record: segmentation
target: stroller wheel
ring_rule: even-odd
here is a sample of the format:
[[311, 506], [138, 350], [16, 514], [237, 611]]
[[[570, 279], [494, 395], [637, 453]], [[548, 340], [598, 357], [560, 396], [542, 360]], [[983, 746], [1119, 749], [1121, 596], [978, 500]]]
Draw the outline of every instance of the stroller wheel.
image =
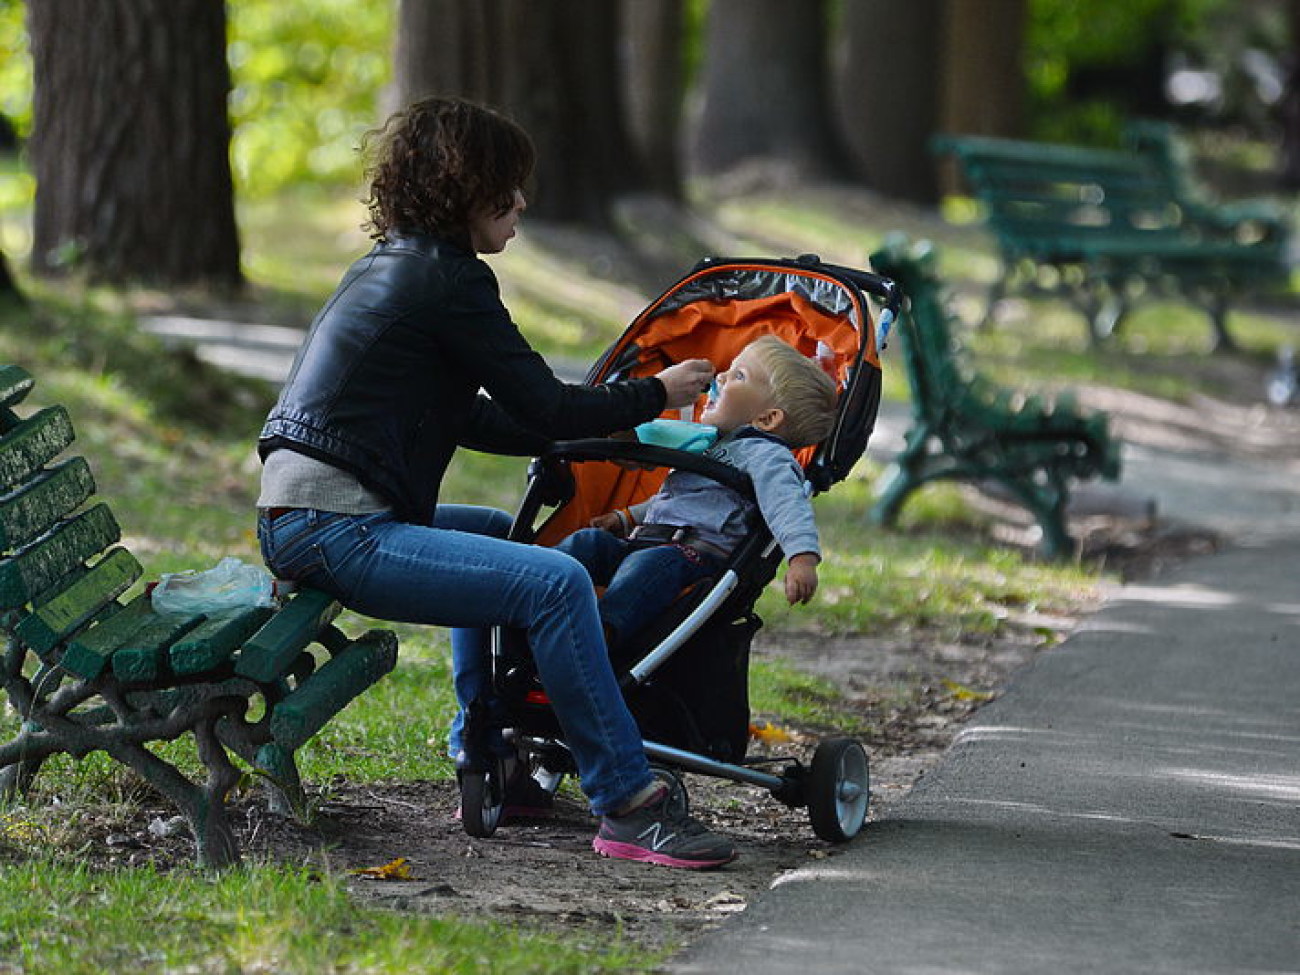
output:
[[814, 754], [806, 786], [810, 820], [814, 832], [820, 839], [834, 843], [843, 843], [855, 837], [865, 822], [869, 800], [869, 771], [867, 754], [859, 742], [846, 738], [835, 738], [820, 742]]
[[498, 761], [492, 764], [488, 770], [462, 770], [460, 774], [461, 810], [462, 825], [466, 833], [473, 837], [484, 838], [492, 836], [500, 822], [504, 805], [504, 777], [502, 763]]

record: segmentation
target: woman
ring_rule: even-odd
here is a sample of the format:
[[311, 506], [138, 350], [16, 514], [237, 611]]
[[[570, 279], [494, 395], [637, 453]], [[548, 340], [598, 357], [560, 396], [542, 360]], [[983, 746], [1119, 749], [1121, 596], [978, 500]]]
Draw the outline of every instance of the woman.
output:
[[[264, 463], [258, 525], [264, 559], [276, 574], [324, 590], [357, 612], [380, 619], [451, 626], [456, 693], [462, 709], [451, 729], [451, 751], [462, 754], [463, 708], [488, 688], [488, 627], [523, 627], [590, 803], [603, 822], [593, 845], [601, 854], [683, 867], [711, 867], [734, 859], [734, 847], [687, 817], [648, 768], [637, 727], [621, 697], [604, 645], [594, 591], [583, 567], [563, 553], [504, 540], [511, 518], [491, 508], [438, 504], [439, 484], [457, 446], [531, 456], [552, 440], [608, 435], [694, 401], [712, 378], [707, 360], [682, 361], [653, 377], [593, 387], [561, 383], [519, 332], [501, 301], [494, 274], [477, 254], [501, 252], [514, 235], [534, 161], [532, 142], [515, 124], [488, 109], [455, 99], [427, 99], [396, 114], [380, 132], [367, 202], [374, 248], [351, 267], [314, 321], [258, 442]], [[531, 804], [530, 781], [522, 769], [509, 780], [505, 804]]]

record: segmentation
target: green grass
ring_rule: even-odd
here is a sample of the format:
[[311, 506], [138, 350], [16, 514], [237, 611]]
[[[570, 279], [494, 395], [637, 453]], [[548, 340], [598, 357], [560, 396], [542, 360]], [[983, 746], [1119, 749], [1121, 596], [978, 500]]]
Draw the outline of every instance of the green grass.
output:
[[751, 709], [755, 715], [779, 715], [779, 724], [852, 736], [864, 734], [871, 730], [859, 713], [847, 711], [843, 706], [841, 690], [833, 681], [802, 672], [789, 663], [778, 659], [751, 662], [749, 688]]
[[189, 871], [160, 874], [152, 870], [93, 871], [73, 863], [32, 858], [19, 860], [0, 869], [0, 972], [22, 972], [26, 975], [98, 975], [103, 972], [179, 972], [369, 973], [514, 971], [540, 973], [621, 972], [648, 970], [656, 960], [642, 949], [618, 943], [597, 945], [526, 934], [517, 928], [459, 923], [423, 916], [358, 908], [338, 876], [261, 863], [211, 876]]

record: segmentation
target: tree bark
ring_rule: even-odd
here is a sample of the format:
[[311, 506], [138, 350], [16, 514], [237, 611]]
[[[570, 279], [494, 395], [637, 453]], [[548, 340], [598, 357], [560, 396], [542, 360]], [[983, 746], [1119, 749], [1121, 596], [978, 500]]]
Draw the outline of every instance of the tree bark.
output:
[[0, 250], [0, 300], [11, 301], [23, 299], [23, 295], [11, 273], [4, 252]]
[[229, 155], [230, 130], [226, 102], [230, 90], [224, 2], [210, 0], [28, 0], [28, 19], [34, 67], [34, 125], [30, 148], [37, 182], [31, 266], [36, 274], [54, 275], [77, 267], [95, 281], [238, 285], [242, 282]]
[[653, 190], [673, 200], [682, 200], [681, 136], [685, 82], [684, 43], [684, 14], [682, 0], [622, 0], [623, 21], [621, 42], [624, 107], [631, 143], [641, 159]]
[[[470, 98], [505, 111], [529, 132], [538, 150], [536, 185], [530, 194], [530, 216], [604, 226], [610, 223], [613, 203], [620, 195], [645, 190], [650, 185], [626, 131], [618, 59], [619, 5], [603, 0], [440, 0], [415, 13], [418, 0], [403, 0], [398, 61], [399, 89], [414, 95], [431, 91]], [[441, 64], [417, 75], [416, 66], [422, 62]]]
[[718, 174], [748, 162], [762, 160], [783, 163], [801, 177], [838, 178], [850, 173], [847, 153], [833, 123], [827, 43], [827, 3], [823, 0], [712, 0], [707, 17], [700, 114], [693, 124], [690, 159], [692, 168], [706, 174]]
[[438, 95], [454, 95], [488, 102], [494, 96], [492, 68], [501, 69], [489, 56], [499, 21], [500, 3], [495, 0], [399, 0], [395, 36], [393, 98], [389, 110], [395, 110], [423, 98]]
[[956, 134], [976, 134], [1014, 137], [1024, 134], [1026, 85], [1023, 67], [1023, 46], [1027, 13], [1027, 0], [984, 0], [974, 3], [963, 0], [947, 0], [943, 29], [941, 124], [944, 131]]
[[1280, 181], [1283, 188], [1290, 190], [1300, 189], [1300, 0], [1287, 0], [1286, 9], [1290, 42], [1290, 63], [1283, 94], [1279, 108], [1282, 142], [1280, 165]]
[[839, 115], [843, 132], [862, 181], [886, 196], [933, 204], [938, 198], [937, 167], [927, 143], [937, 127], [940, 108], [940, 64], [943, 0], [855, 0], [845, 5], [842, 13], [840, 57], [836, 72]]

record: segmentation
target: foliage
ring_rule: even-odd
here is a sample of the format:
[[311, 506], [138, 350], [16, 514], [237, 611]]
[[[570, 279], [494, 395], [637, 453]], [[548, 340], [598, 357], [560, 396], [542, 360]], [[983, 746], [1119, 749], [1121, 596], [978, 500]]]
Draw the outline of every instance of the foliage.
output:
[[364, 132], [374, 126], [382, 114], [378, 102], [391, 71], [390, 46], [394, 4], [389, 0], [315, 0], [311, 3], [286, 3], [281, 0], [232, 0], [228, 4], [230, 28], [229, 56], [234, 84], [230, 105], [234, 132], [232, 155], [239, 192], [257, 197], [302, 182], [352, 183], [358, 179], [359, 167], [355, 151]]
[[28, 49], [25, 27], [25, 5], [22, 0], [0, 0], [0, 112], [13, 123], [20, 136], [24, 136], [30, 131], [31, 117], [32, 64]]
[[[1034, 137], [1047, 141], [1118, 144], [1125, 119], [1133, 114], [1134, 78], [1168, 69], [1168, 56], [1174, 53], [1228, 75], [1240, 69], [1232, 63], [1247, 45], [1262, 39], [1233, 36], [1229, 45], [1222, 28], [1244, 20], [1240, 0], [1110, 0], [1085, 4], [1065, 0], [1030, 0], [1024, 47], [1031, 125]], [[1113, 75], [1106, 90], [1090, 93], [1078, 91], [1072, 81], [1087, 72]]]

